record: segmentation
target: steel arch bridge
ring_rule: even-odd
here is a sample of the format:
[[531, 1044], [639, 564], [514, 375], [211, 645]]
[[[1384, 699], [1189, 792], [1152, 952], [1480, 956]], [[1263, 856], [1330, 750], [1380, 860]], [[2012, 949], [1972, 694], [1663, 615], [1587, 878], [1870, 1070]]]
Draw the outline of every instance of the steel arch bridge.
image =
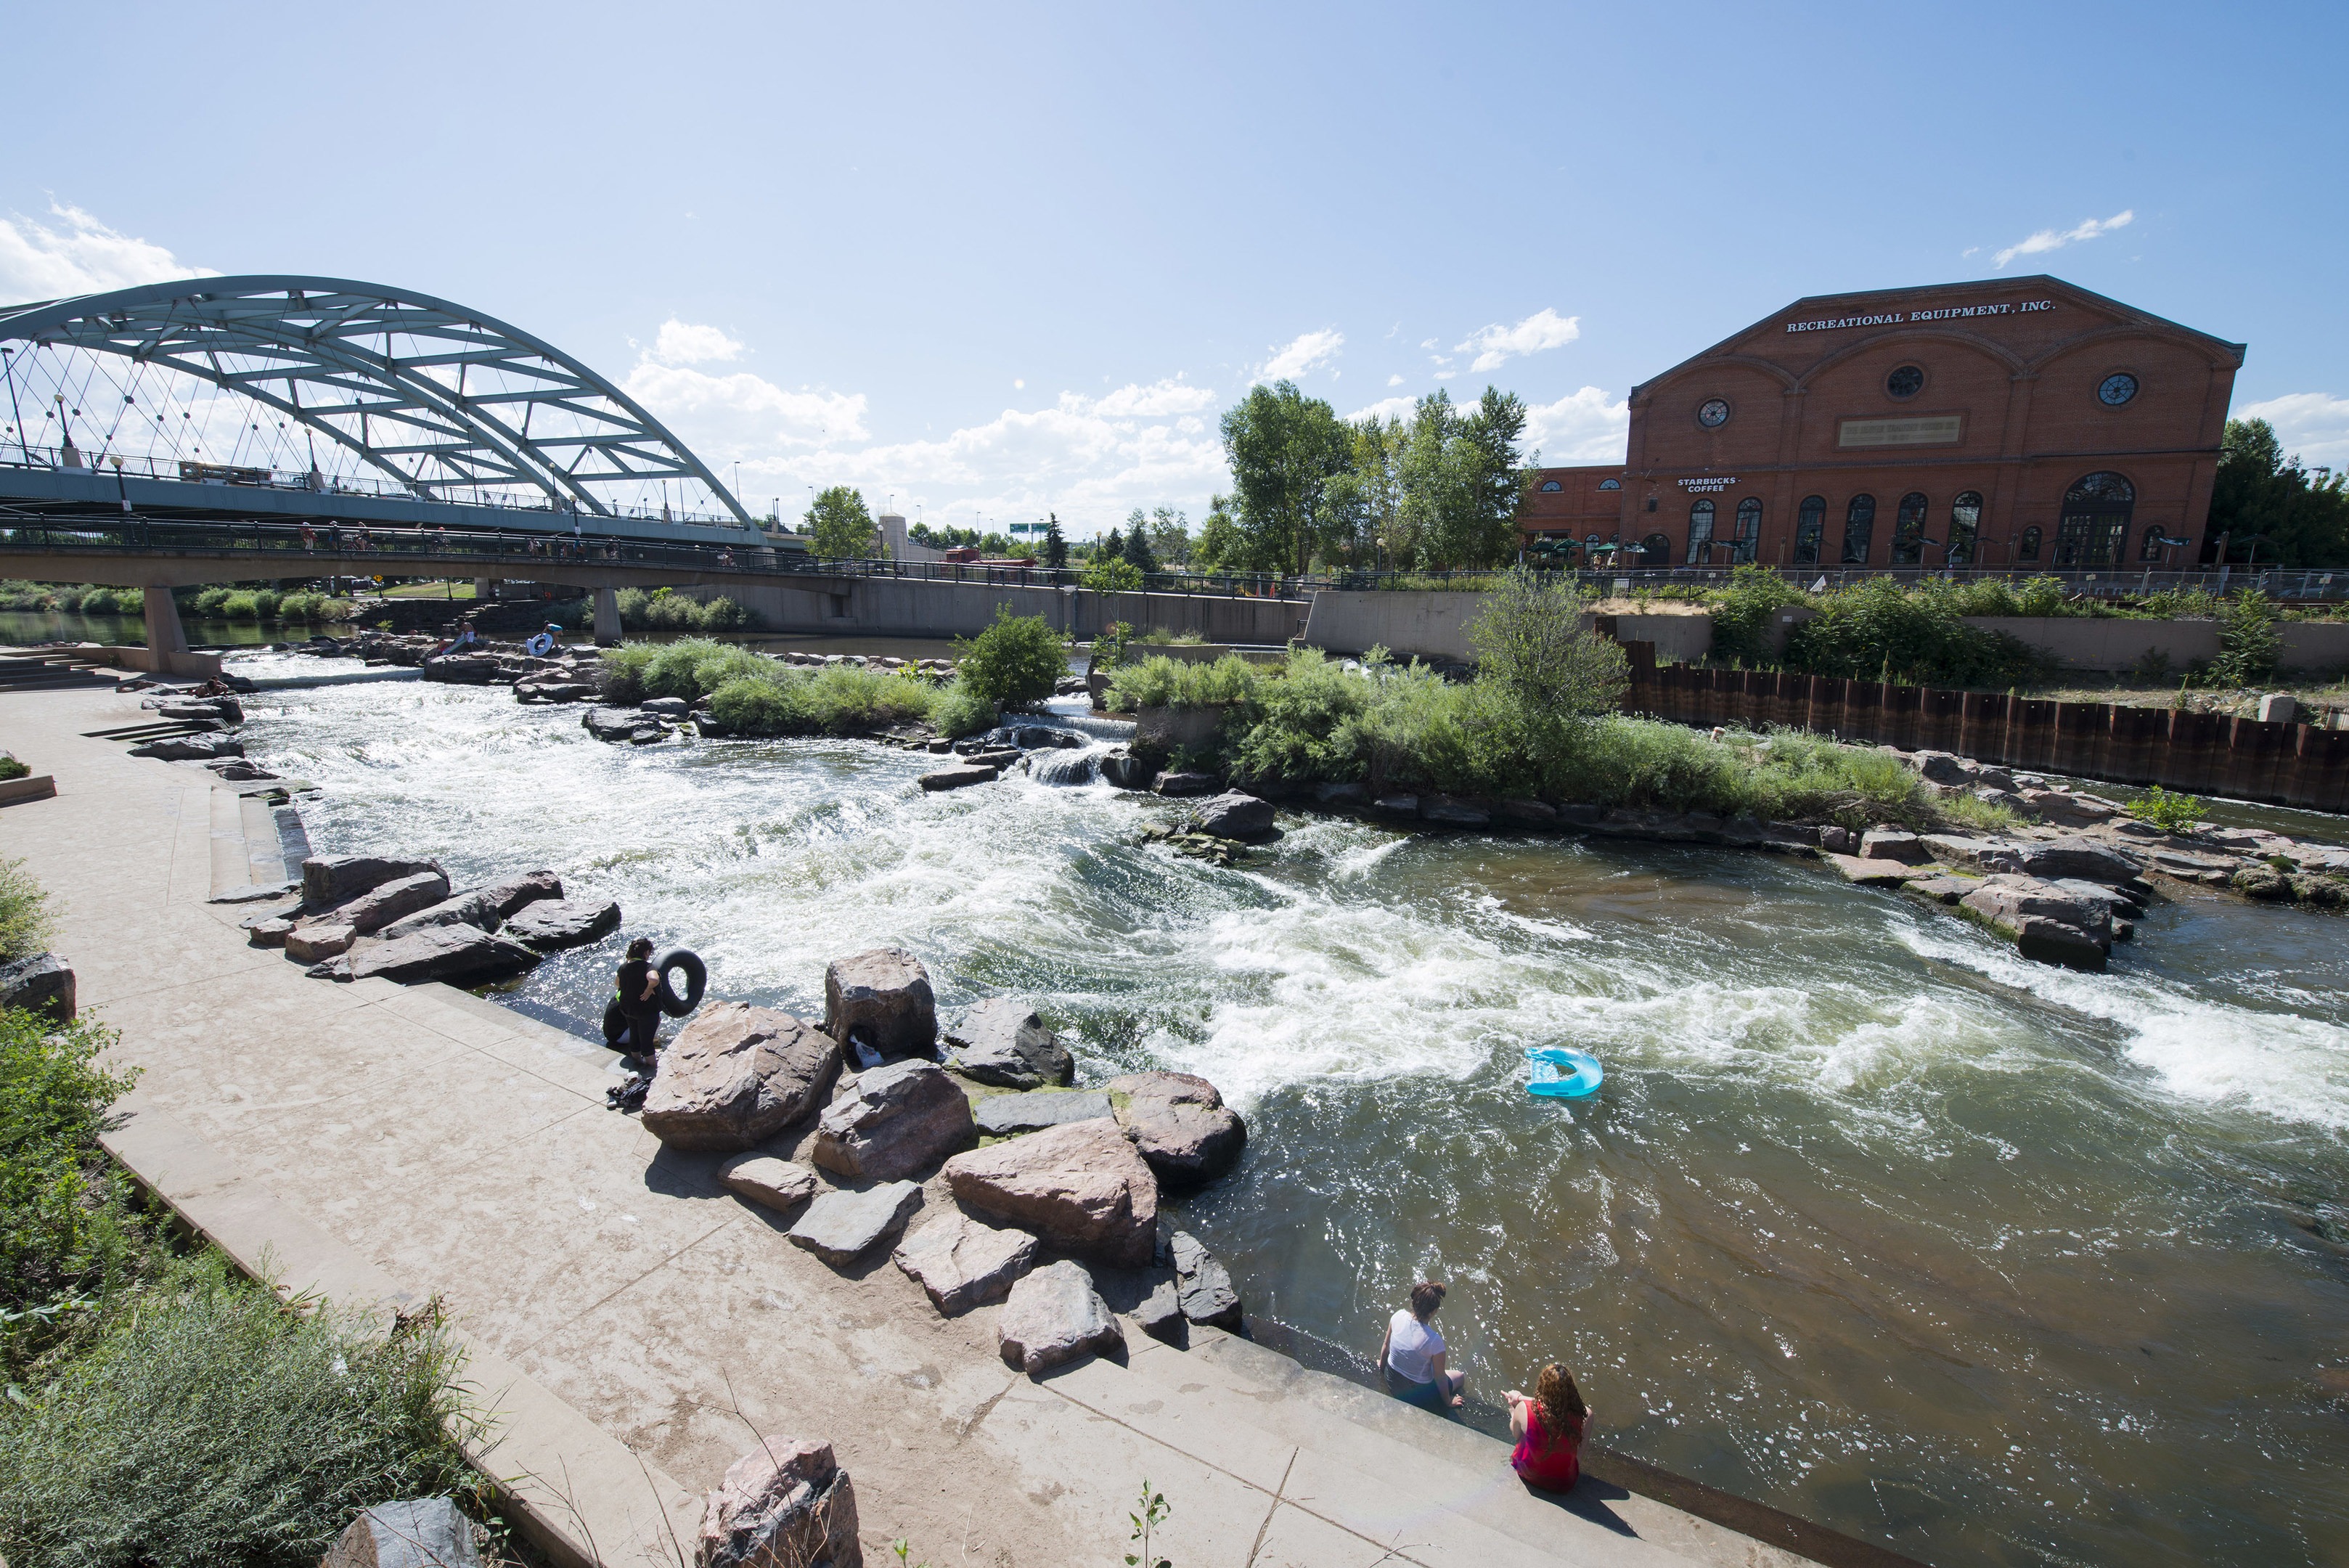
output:
[[[196, 278], [0, 309], [11, 441], [0, 443], [0, 494], [52, 519], [90, 501], [115, 514], [150, 511], [189, 522], [210, 516], [312, 517], [420, 526], [457, 507], [456, 525], [709, 539], [721, 528], [737, 540], [758, 524], [699, 458], [620, 388], [550, 343], [477, 311], [425, 294], [342, 279], [275, 275]], [[173, 387], [210, 388], [204, 423]], [[216, 407], [221, 393], [249, 400], [226, 421]], [[245, 462], [249, 444], [286, 461]]]

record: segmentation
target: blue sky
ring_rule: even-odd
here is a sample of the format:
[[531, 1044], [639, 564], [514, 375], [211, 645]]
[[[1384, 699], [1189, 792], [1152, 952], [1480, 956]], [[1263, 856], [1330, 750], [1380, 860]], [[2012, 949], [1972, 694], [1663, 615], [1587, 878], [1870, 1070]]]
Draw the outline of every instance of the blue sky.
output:
[[1214, 419], [1256, 379], [1288, 372], [1347, 414], [1446, 386], [1471, 399], [1489, 381], [1523, 395], [1549, 461], [1619, 458], [1628, 388], [1797, 296], [2046, 271], [2251, 347], [2234, 407], [2267, 413], [2310, 460], [2349, 464], [2349, 309], [2342, 288], [2348, 119], [2338, 109], [2349, 9], [2337, 5], [826, 7], [481, 5], [12, 7], [8, 157], [0, 162], [0, 295], [24, 299], [205, 271], [316, 273], [398, 285], [457, 300], [547, 337], [630, 387], [758, 507], [841, 482], [933, 521], [1006, 523], [1054, 510], [1081, 535], [1159, 502], [1199, 513], [1225, 479]]

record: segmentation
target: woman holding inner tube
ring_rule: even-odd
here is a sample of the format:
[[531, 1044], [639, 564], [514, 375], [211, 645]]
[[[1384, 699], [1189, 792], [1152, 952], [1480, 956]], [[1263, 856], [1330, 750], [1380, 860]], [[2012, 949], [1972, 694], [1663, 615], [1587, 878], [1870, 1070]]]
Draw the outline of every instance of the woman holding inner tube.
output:
[[653, 944], [649, 938], [639, 937], [627, 944], [625, 961], [618, 967], [616, 983], [619, 1007], [627, 1027], [620, 1042], [634, 1059], [628, 1064], [636, 1071], [650, 1070], [657, 1049], [662, 1009], [658, 999], [663, 977], [652, 962]]

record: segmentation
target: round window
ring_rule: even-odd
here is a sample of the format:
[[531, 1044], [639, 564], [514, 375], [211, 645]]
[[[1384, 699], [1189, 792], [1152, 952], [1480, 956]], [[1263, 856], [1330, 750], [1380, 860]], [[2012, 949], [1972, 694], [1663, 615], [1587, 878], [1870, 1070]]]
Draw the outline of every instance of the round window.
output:
[[1922, 389], [1925, 378], [1921, 369], [1913, 365], [1904, 365], [1893, 370], [1888, 377], [1886, 386], [1888, 393], [1896, 400], [1904, 400], [1913, 396]]
[[2115, 373], [2106, 378], [2098, 386], [2097, 394], [2101, 402], [2109, 407], [2120, 407], [2131, 401], [2139, 390], [2139, 383], [2136, 376], [2126, 373]]
[[1724, 400], [1716, 398], [1709, 400], [1701, 405], [1697, 412], [1698, 422], [1707, 429], [1717, 428], [1725, 423], [1730, 416], [1730, 407]]

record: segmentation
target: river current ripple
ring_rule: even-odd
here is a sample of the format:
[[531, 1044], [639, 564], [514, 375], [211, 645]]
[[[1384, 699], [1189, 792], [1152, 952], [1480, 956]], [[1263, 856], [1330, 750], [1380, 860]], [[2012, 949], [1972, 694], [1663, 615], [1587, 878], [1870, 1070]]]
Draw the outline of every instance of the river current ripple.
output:
[[[404, 683], [269, 693], [248, 701], [250, 750], [324, 790], [303, 812], [318, 848], [434, 856], [461, 882], [543, 866], [623, 903], [625, 931], [694, 947], [710, 962], [712, 992], [819, 1015], [827, 959], [887, 942], [920, 954], [948, 1008], [999, 992], [1034, 997], [1094, 1078], [1150, 1064], [1206, 1074], [1250, 1116], [1249, 1154], [1235, 1176], [1179, 1205], [1182, 1221], [1228, 1260], [1251, 1310], [1366, 1358], [1404, 1285], [1421, 1276], [1453, 1284], [1443, 1324], [1484, 1401], [1555, 1355], [1578, 1369], [1602, 1442], [1939, 1564], [2344, 1562], [2349, 1547], [2349, 923], [2207, 897], [2157, 907], [2105, 976], [2037, 967], [1955, 920], [1766, 856], [1647, 845], [1401, 836], [1354, 823], [1299, 817], [1260, 866], [1220, 870], [1135, 842], [1158, 805], [1097, 785], [1050, 789], [1015, 774], [995, 786], [925, 796], [926, 759], [855, 742], [674, 742], [637, 751], [589, 740], [574, 710], [520, 707], [506, 692]], [[621, 937], [543, 965], [518, 994], [585, 1022], [597, 1017]], [[1609, 1069], [1596, 1103], [1541, 1103], [1523, 1093], [1526, 1046], [1585, 1047]]]

